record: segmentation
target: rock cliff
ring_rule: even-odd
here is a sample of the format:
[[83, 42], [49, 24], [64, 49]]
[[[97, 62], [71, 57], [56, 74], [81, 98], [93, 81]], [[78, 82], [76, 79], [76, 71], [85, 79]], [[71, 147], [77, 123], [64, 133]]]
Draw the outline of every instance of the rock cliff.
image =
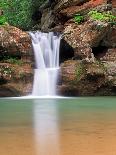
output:
[[32, 65], [32, 57], [33, 59], [31, 45], [31, 40], [28, 34], [29, 33], [24, 32], [17, 28], [9, 25], [5, 25], [0, 27], [0, 95], [1, 97], [14, 96], [26, 95], [27, 94], [31, 91], [33, 74]]
[[[46, 1], [37, 11], [42, 15], [37, 18], [39, 18], [38, 23], [35, 28], [45, 32], [52, 31], [58, 32], [62, 34], [61, 44], [60, 49], [60, 64], [61, 68], [60, 75], [60, 79], [57, 87], [60, 95], [73, 96], [84, 96], [107, 95], [116, 95], [116, 6], [114, 1], [108, 0], [55, 0], [54, 2], [50, 1]], [[33, 70], [33, 55], [31, 47], [31, 41], [29, 36], [27, 32], [24, 32], [12, 26], [7, 25], [0, 27], [0, 96], [16, 96], [28, 94], [32, 90]]]
[[[110, 0], [57, 0], [53, 8], [49, 7], [42, 10], [42, 16], [40, 24], [40, 29], [43, 31], [59, 31], [62, 35], [60, 54], [61, 66], [61, 76], [58, 89], [61, 94], [69, 96], [75, 96], [110, 95], [116, 95], [116, 13], [115, 2]], [[111, 19], [113, 16], [113, 20]], [[107, 18], [104, 17], [107, 16]]]

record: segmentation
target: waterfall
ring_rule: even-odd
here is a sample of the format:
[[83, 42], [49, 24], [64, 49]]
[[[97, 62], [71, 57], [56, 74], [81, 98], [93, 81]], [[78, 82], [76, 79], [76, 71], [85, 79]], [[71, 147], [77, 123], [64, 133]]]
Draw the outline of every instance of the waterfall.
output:
[[34, 78], [32, 94], [34, 96], [52, 96], [56, 95], [56, 86], [58, 73], [59, 67], [59, 53], [60, 39], [60, 35], [56, 35], [52, 32], [47, 33], [43, 33], [38, 31], [36, 32], [30, 32], [30, 33], [32, 40], [32, 44], [35, 57], [36, 68], [34, 71]]

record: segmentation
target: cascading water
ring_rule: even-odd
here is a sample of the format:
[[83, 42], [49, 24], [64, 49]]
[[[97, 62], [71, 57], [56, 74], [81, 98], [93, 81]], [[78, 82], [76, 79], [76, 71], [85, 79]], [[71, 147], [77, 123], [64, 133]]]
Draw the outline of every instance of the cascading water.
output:
[[52, 32], [46, 33], [38, 32], [38, 31], [36, 32], [30, 32], [31, 38], [32, 38], [32, 42], [33, 50], [35, 55], [36, 67], [34, 75], [34, 79], [33, 86], [32, 95], [35, 96], [52, 96], [56, 95], [56, 86], [58, 73], [59, 67], [59, 53], [60, 39], [60, 35], [56, 35]]

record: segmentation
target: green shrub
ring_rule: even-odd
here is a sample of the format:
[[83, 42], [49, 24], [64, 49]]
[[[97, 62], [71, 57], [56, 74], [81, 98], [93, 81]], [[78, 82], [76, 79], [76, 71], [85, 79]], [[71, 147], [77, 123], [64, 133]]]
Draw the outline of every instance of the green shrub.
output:
[[16, 58], [12, 58], [12, 57], [6, 60], [6, 62], [13, 64], [22, 65], [23, 64], [22, 60]]
[[38, 9], [39, 7], [45, 0], [38, 0], [40, 1], [32, 0], [1, 0], [0, 5], [0, 9], [2, 9], [4, 13], [4, 17], [5, 15], [7, 22], [8, 20], [8, 23], [14, 26], [18, 27], [22, 29], [27, 30], [31, 29], [35, 23], [34, 22], [32, 19], [32, 15], [37, 7]]
[[94, 20], [105, 21], [110, 23], [114, 25], [115, 23], [116, 25], [116, 16], [112, 15], [113, 14], [109, 12], [105, 13], [104, 12], [102, 13], [97, 11], [97, 10], [93, 10], [89, 12], [88, 15]]
[[3, 15], [1, 15], [0, 18], [0, 25], [4, 25], [7, 24], [7, 21], [5, 16]]
[[84, 17], [82, 15], [78, 14], [77, 13], [74, 17], [74, 22], [78, 24], [82, 23], [84, 21]]

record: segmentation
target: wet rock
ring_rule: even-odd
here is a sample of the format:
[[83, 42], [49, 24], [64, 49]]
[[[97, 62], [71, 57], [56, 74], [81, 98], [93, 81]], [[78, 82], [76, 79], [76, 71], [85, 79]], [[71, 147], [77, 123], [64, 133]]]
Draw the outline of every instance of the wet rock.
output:
[[15, 89], [10, 86], [11, 87], [1, 86], [0, 87], [0, 97], [16, 97], [20, 96], [20, 92], [19, 92]]

